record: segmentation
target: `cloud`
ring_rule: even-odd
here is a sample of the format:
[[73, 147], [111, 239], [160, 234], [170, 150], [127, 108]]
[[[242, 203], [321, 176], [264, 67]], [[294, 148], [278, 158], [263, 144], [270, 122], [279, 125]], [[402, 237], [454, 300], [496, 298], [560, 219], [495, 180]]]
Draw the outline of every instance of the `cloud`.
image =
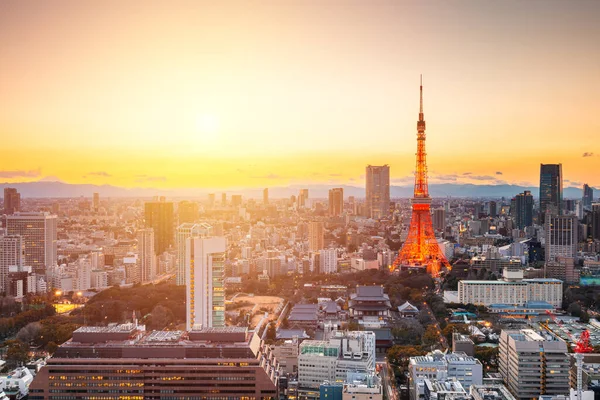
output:
[[495, 174], [498, 175], [502, 175], [504, 174], [500, 171], [496, 171]]
[[473, 173], [471, 172], [466, 172], [462, 174], [465, 176], [470, 175]]
[[162, 176], [156, 176], [140, 175], [136, 175], [135, 178], [136, 178], [135, 182], [137, 183], [154, 182], [164, 182], [167, 180], [166, 177]]
[[594, 156], [594, 153], [592, 152], [584, 152], [582, 156], [582, 157], [587, 158], [585, 157], [590, 157]]
[[6, 170], [0, 171], [0, 178], [9, 178], [9, 179], [22, 177], [27, 178], [32, 178], [39, 177], [41, 174], [41, 168], [39, 168], [35, 170]]
[[469, 179], [485, 181], [483, 180], [492, 180], [496, 179], [492, 176], [486, 175], [472, 175], [474, 176], [470, 176]]
[[393, 184], [397, 184], [410, 183], [414, 181], [414, 176], [403, 176], [405, 177], [395, 178], [391, 179], [391, 183]]
[[457, 181], [458, 177], [458, 175], [456, 174], [444, 174], [442, 175], [432, 176], [432, 179], [435, 179], [445, 181]]
[[95, 172], [89, 172], [88, 175], [104, 177], [112, 177], [112, 175], [104, 171], [97, 171]]
[[331, 177], [338, 177], [342, 175], [339, 173], [333, 173], [328, 175]]
[[254, 176], [251, 178], [260, 179], [283, 179], [283, 177], [279, 175], [272, 173], [270, 173], [264, 176]]

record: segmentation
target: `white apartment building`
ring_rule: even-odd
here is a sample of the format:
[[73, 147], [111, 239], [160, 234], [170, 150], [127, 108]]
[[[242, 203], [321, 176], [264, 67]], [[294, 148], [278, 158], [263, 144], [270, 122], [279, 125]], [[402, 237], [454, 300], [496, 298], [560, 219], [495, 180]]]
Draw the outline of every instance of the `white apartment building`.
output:
[[20, 235], [23, 239], [25, 251], [25, 257], [24, 264], [33, 266], [34, 272], [45, 272], [45, 268], [55, 265], [57, 261], [57, 216], [42, 212], [18, 212], [6, 216], [6, 228], [8, 235]]
[[21, 236], [17, 235], [9, 235], [0, 237], [0, 292], [5, 292], [8, 290], [7, 285], [8, 284], [7, 280], [9, 271], [9, 267], [13, 266], [22, 267], [24, 264], [24, 244]]
[[298, 381], [301, 388], [309, 388], [318, 389], [321, 384], [326, 381], [333, 382], [344, 382], [347, 378], [347, 373], [351, 371], [369, 373], [375, 370], [375, 333], [370, 331], [352, 331], [350, 332], [335, 332], [328, 341], [306, 340], [300, 345], [300, 354], [298, 358]]
[[226, 243], [226, 237], [189, 237], [186, 242], [186, 255], [185, 253], [187, 292], [186, 290], [187, 331], [196, 325], [200, 325], [204, 328], [225, 326], [225, 304], [224, 279], [224, 270]]
[[196, 224], [192, 223], [183, 223], [177, 228], [176, 233], [177, 258], [176, 269], [176, 285], [181, 286], [186, 285], [186, 240], [193, 236], [201, 237], [208, 236], [212, 236], [213, 232], [212, 226], [206, 223], [200, 223]]
[[156, 257], [154, 246], [154, 232], [153, 228], [146, 228], [144, 229], [140, 229], [137, 233], [137, 248], [139, 257], [138, 258], [140, 265], [140, 278], [142, 283], [151, 281], [157, 276]]
[[563, 282], [557, 279], [547, 279], [540, 278], [536, 279], [525, 279], [518, 281], [505, 281], [507, 280], [487, 281], [464, 280], [458, 282], [458, 293], [459, 301], [463, 304], [471, 304], [488, 306], [492, 304], [510, 304], [523, 305], [530, 301], [545, 301], [557, 308], [562, 307], [562, 288]]
[[326, 274], [332, 274], [337, 272], [337, 253], [336, 249], [325, 249], [320, 251], [320, 255], [319, 259], [320, 265], [320, 272]]
[[576, 216], [572, 215], [546, 215], [545, 228], [545, 258], [546, 262], [555, 262], [558, 257], [573, 258], [577, 257], [577, 246], [578, 240], [577, 236], [578, 230], [578, 221]]

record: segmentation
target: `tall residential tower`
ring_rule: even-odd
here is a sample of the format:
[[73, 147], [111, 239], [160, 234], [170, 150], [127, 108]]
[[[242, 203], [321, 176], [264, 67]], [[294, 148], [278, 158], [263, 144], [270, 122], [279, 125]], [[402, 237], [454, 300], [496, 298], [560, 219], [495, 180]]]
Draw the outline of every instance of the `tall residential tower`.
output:
[[377, 166], [368, 165], [366, 168], [366, 202], [368, 217], [375, 219], [380, 219], [385, 217], [389, 214], [390, 200], [390, 182], [389, 165]]

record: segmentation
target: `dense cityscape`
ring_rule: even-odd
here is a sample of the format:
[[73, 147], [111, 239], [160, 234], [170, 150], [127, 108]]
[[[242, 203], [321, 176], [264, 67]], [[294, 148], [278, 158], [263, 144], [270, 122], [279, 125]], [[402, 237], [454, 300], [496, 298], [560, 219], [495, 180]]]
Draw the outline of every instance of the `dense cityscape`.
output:
[[0, 1], [0, 198], [0, 400], [600, 400], [600, 152], [598, 148], [600, 3], [591, 1], [379, 1], [206, 1], [200, 0], [103, 2], [62, 0], [37, 2]]

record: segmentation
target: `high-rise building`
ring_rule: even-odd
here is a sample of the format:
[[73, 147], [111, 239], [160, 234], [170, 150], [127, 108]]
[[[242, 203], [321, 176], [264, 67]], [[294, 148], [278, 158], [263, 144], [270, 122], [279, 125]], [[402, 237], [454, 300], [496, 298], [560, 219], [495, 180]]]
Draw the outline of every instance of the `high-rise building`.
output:
[[224, 206], [228, 205], [227, 204], [227, 195], [226, 193], [222, 193], [221, 201], [221, 205]]
[[569, 395], [569, 387], [570, 359], [566, 355], [568, 351], [566, 343], [561, 340], [549, 340], [543, 337], [533, 330], [528, 329], [520, 330], [502, 330], [500, 338], [499, 349], [499, 371], [509, 391], [518, 399], [528, 399], [537, 398], [541, 395]]
[[215, 194], [213, 193], [209, 194], [208, 195], [208, 205], [211, 209], [212, 208], [215, 206]]
[[138, 259], [140, 267], [140, 274], [139, 274], [142, 283], [148, 282], [154, 279], [156, 276], [157, 271], [156, 266], [156, 255], [154, 249], [154, 232], [152, 228], [148, 228], [144, 229], [140, 229], [137, 234], [138, 245]]
[[226, 243], [226, 237], [190, 237], [186, 243], [186, 271], [187, 293], [186, 300], [187, 316], [186, 321], [188, 330], [191, 330], [194, 326], [199, 325], [203, 328], [220, 327], [225, 327], [225, 303], [224, 280], [224, 270]]
[[233, 195], [231, 196], [232, 206], [234, 207], [238, 207], [242, 205], [242, 195]]
[[173, 203], [164, 201], [164, 197], [159, 200], [151, 201], [145, 203], [145, 228], [153, 228], [155, 244], [154, 248], [157, 255], [160, 255], [171, 247], [174, 242], [174, 212]]
[[23, 238], [25, 250], [25, 265], [32, 266], [35, 273], [44, 273], [46, 268], [55, 265], [57, 261], [57, 217], [48, 213], [38, 212], [17, 212], [6, 217], [6, 226], [8, 235], [19, 235]]
[[99, 193], [95, 192], [93, 194], [93, 211], [97, 213], [99, 209], [100, 200], [100, 196]]
[[321, 249], [319, 258], [320, 268], [320, 273], [329, 274], [337, 273], [337, 253], [336, 249]]
[[390, 197], [390, 184], [389, 165], [377, 166], [368, 165], [366, 168], [366, 203], [368, 215], [370, 218], [379, 219], [386, 217], [389, 213]]
[[181, 286], [186, 285], [186, 243], [188, 238], [193, 237], [204, 237], [213, 236], [213, 227], [206, 223], [200, 223], [196, 224], [188, 223], [184, 223], [177, 228], [176, 235], [177, 258], [176, 267], [176, 285]]
[[583, 207], [587, 209], [591, 209], [591, 206], [593, 202], [593, 188], [591, 188], [588, 184], [584, 184], [583, 189], [583, 195], [582, 197]]
[[266, 187], [263, 191], [263, 202], [265, 205], [269, 203], [269, 189], [267, 188]]
[[548, 207], [550, 207], [550, 212], [560, 215], [562, 214], [563, 193], [562, 170], [562, 164], [541, 164], [540, 171], [540, 212], [542, 216], [541, 222], [545, 221], [545, 216], [548, 211]]
[[545, 231], [545, 258], [546, 262], [556, 262], [558, 257], [573, 258], [577, 257], [578, 231], [578, 218], [574, 215], [560, 215], [546, 214]]
[[591, 230], [590, 235], [592, 239], [596, 240], [600, 240], [600, 203], [594, 203], [596, 204], [592, 204], [591, 209], [592, 209], [591, 216]]
[[489, 207], [489, 215], [492, 217], [496, 217], [498, 214], [497, 209], [497, 205], [496, 201], [490, 201], [488, 205]]
[[343, 188], [334, 188], [329, 190], [329, 216], [339, 216], [343, 213], [344, 205], [343, 192]]
[[145, 331], [134, 319], [133, 323], [115, 326], [99, 327], [83, 326], [74, 331], [72, 339], [60, 346], [38, 373], [29, 388], [29, 400], [81, 398], [79, 399], [215, 399], [219, 398], [236, 399], [279, 399], [279, 366], [270, 347], [261, 340], [258, 335], [240, 327], [208, 328], [186, 332], [176, 331]]
[[323, 222], [317, 221], [311, 221], [309, 224], [308, 234], [309, 242], [309, 251], [314, 252], [321, 250], [324, 246], [324, 233]]
[[515, 220], [516, 224], [519, 229], [524, 229], [525, 227], [532, 226], [533, 222], [533, 207], [534, 201], [530, 191], [525, 191], [519, 194], [515, 198]]
[[300, 189], [300, 191], [298, 197], [298, 208], [303, 208], [308, 206], [308, 202], [309, 190], [307, 189]]
[[15, 266], [20, 270], [24, 264], [24, 254], [25, 252], [23, 238], [18, 235], [8, 235], [6, 236], [0, 236], [0, 291], [5, 293], [8, 289], [7, 285], [8, 283], [9, 267]]
[[444, 208], [433, 209], [433, 226], [435, 230], [440, 231], [444, 231], [444, 230], [446, 226], [446, 212]]
[[16, 212], [19, 212], [21, 208], [20, 205], [20, 195], [15, 188], [4, 188], [4, 214], [10, 215]]
[[192, 223], [196, 222], [199, 217], [199, 208], [198, 203], [189, 201], [181, 201], [178, 205], [178, 210], [179, 224], [188, 223]]

